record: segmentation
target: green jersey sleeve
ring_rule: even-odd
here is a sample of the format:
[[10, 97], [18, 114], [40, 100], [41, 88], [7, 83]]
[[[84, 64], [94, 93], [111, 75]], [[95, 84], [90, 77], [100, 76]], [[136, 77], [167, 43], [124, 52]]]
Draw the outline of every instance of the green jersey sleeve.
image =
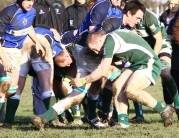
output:
[[160, 30], [161, 32], [161, 27], [158, 19], [154, 13], [147, 11], [146, 12], [144, 15], [144, 17], [146, 28], [148, 28], [149, 29], [152, 35], [154, 35], [158, 33]]
[[103, 58], [112, 58], [114, 54], [115, 44], [114, 40], [111, 35], [108, 35], [104, 44], [104, 46], [103, 51], [104, 49], [103, 54]]

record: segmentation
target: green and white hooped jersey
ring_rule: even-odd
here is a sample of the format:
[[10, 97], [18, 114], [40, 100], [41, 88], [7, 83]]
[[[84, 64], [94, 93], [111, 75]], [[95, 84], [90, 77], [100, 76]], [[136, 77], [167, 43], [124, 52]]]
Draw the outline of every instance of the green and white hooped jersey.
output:
[[[159, 59], [154, 52], [147, 42], [139, 36], [133, 33], [128, 30], [123, 30], [119, 29], [121, 30], [116, 30], [111, 33], [108, 34], [104, 46], [104, 51], [103, 58], [113, 58], [113, 56], [114, 56], [120, 59], [126, 59], [130, 64], [129, 68], [134, 71], [139, 70], [147, 69], [151, 70], [154, 80], [156, 80], [160, 74], [161, 70], [161, 64]], [[154, 76], [153, 74], [154, 72]]]
[[171, 43], [170, 39], [167, 34], [166, 31], [166, 30], [164, 26], [161, 26], [161, 24], [158, 19], [156, 15], [152, 12], [148, 10], [147, 9], [143, 17], [143, 18], [140, 22], [140, 23], [136, 25], [136, 29], [138, 33], [138, 35], [139, 35], [145, 39], [153, 49], [155, 44], [155, 38], [154, 40], [153, 35], [157, 34], [160, 30], [162, 34], [163, 43], [162, 48], [170, 47], [168, 48], [171, 49]]

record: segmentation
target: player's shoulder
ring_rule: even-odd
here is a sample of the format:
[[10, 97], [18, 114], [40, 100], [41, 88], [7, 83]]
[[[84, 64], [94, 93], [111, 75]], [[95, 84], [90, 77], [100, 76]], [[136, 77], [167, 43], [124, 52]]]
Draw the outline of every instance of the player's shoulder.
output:
[[4, 8], [0, 13], [2, 15], [4, 15], [13, 16], [19, 8], [19, 5], [15, 3], [12, 3], [12, 4]]
[[146, 10], [145, 14], [144, 15], [144, 19], [147, 20], [158, 20], [158, 18], [156, 14], [149, 10]]
[[105, 6], [106, 7], [110, 7], [110, 4], [108, 0], [99, 0], [101, 1], [97, 1], [93, 6], [91, 9], [91, 11], [96, 10], [106, 10]]

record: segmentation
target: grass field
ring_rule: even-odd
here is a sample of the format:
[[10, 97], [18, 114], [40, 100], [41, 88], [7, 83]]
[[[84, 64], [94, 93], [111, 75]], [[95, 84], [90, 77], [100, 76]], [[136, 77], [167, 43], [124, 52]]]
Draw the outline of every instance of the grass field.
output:
[[[0, 138], [17, 138], [15, 137], [24, 138], [177, 138], [179, 135], [179, 127], [177, 127], [177, 118], [175, 114], [173, 115], [174, 120], [173, 125], [167, 128], [164, 128], [159, 114], [155, 113], [154, 111], [149, 108], [144, 107], [144, 114], [146, 122], [144, 124], [134, 125], [130, 124], [130, 128], [127, 130], [115, 130], [110, 128], [103, 130], [94, 130], [90, 129], [88, 125], [86, 125], [79, 127], [75, 127], [53, 128], [46, 128], [45, 132], [42, 132], [34, 131], [30, 123], [32, 116], [33, 118], [32, 105], [32, 95], [30, 86], [31, 84], [30, 76], [27, 81], [25, 89], [21, 97], [21, 100], [20, 105], [16, 113], [15, 121], [12, 129], [10, 130], [1, 130], [0, 134]], [[161, 101], [163, 101], [162, 89], [161, 87], [160, 80], [158, 80], [157, 85], [154, 87], [150, 87], [146, 90], [149, 92], [156, 98]], [[130, 118], [134, 116], [133, 104], [130, 101]], [[1, 126], [3, 124], [1, 123], [0, 123]]]

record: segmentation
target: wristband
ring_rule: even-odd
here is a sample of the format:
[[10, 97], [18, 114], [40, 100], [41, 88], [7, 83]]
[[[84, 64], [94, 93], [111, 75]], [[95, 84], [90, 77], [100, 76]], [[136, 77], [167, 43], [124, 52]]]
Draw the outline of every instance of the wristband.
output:
[[80, 83], [84, 85], [85, 83], [86, 85], [86, 79], [85, 78], [81, 78], [80, 81]]

